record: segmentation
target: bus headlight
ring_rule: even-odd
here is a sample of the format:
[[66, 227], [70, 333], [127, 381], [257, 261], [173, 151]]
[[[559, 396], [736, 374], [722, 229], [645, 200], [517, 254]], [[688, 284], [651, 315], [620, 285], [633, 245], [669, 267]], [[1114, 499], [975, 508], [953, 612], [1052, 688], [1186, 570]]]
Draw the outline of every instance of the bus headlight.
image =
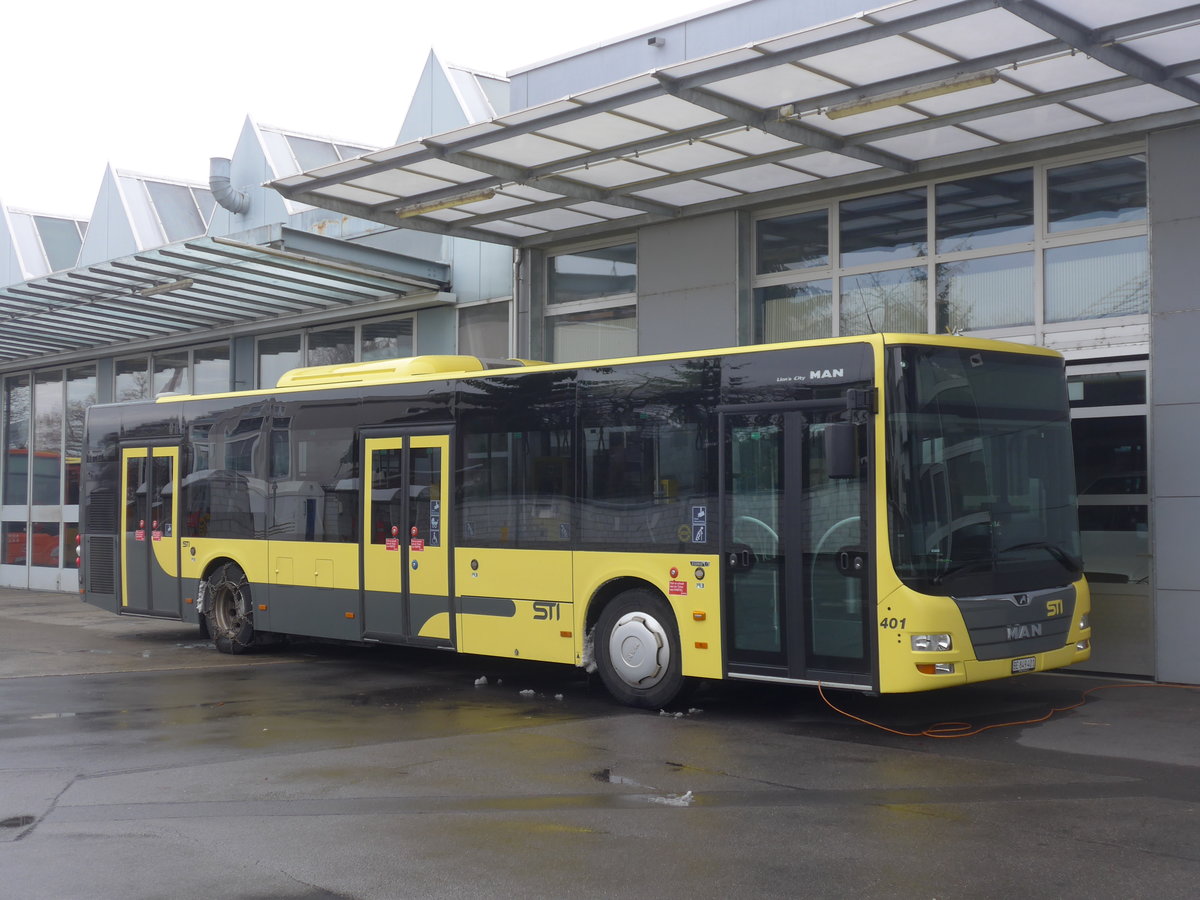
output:
[[1080, 618], [1079, 622], [1079, 626], [1080, 630], [1086, 630], [1090, 628], [1090, 614], [1084, 613]]
[[917, 652], [948, 651], [952, 649], [952, 639], [950, 634], [945, 633], [937, 634], [914, 634], [910, 636], [912, 650]]

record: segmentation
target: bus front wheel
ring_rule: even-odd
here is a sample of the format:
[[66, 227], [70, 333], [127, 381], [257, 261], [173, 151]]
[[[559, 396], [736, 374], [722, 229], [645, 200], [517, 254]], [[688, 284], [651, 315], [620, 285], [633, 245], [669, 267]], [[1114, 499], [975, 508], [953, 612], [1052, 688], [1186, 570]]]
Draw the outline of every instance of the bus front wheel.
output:
[[650, 591], [639, 589], [623, 592], [604, 608], [597, 623], [594, 639], [595, 657], [601, 678], [608, 691], [618, 700], [627, 705], [649, 709], [662, 708], [676, 698], [684, 687], [679, 637], [673, 614], [663, 600]]
[[215, 570], [207, 579], [206, 621], [210, 635], [219, 652], [235, 654], [245, 652], [255, 644], [255, 637], [252, 616], [253, 607], [250, 586], [243, 570], [235, 564], [229, 563]]

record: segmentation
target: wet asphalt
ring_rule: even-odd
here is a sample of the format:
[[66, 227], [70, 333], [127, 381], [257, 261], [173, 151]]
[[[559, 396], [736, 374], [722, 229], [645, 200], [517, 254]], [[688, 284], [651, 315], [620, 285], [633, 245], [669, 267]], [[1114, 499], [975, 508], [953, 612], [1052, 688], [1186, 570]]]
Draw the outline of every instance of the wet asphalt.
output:
[[0, 898], [364, 898], [1087, 897], [1195, 897], [1200, 886], [1200, 690], [1076, 675], [1040, 675], [930, 694], [883, 698], [831, 693], [837, 712], [813, 689], [725, 684], [705, 685], [675, 709], [652, 713], [621, 708], [579, 670], [440, 652], [298, 643], [245, 657], [222, 656], [189, 625], [106, 615], [70, 595], [0, 590]]

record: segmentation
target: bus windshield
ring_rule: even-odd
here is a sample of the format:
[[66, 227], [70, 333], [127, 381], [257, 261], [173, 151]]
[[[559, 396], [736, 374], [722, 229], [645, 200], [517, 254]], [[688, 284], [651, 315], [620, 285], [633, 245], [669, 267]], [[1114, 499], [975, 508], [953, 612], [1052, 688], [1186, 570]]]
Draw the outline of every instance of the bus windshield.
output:
[[1062, 359], [964, 348], [900, 346], [888, 349], [887, 370], [888, 513], [891, 549], [898, 576], [911, 588], [926, 593], [965, 597], [1041, 589], [1073, 583], [1080, 575], [1076, 502], [1066, 390]]

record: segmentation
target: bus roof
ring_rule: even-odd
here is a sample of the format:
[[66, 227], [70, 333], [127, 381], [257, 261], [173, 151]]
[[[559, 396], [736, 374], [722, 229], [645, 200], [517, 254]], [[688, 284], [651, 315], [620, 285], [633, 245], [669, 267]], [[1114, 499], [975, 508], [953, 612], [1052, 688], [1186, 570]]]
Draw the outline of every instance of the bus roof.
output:
[[433, 355], [298, 368], [284, 372], [275, 386], [243, 391], [198, 395], [180, 393], [160, 395], [155, 402], [162, 403], [177, 402], [201, 396], [262, 396], [276, 393], [439, 380], [455, 380], [485, 372], [492, 374], [512, 374], [534, 368], [549, 371], [565, 371], [646, 361], [666, 361], [711, 356], [734, 355], [779, 349], [824, 346], [854, 343], [870, 343], [880, 348], [891, 345], [949, 346], [1057, 357], [1062, 357], [1057, 351], [1037, 346], [953, 335], [872, 333], [837, 338], [685, 351], [640, 356], [553, 363], [514, 358], [490, 359], [461, 355]]

